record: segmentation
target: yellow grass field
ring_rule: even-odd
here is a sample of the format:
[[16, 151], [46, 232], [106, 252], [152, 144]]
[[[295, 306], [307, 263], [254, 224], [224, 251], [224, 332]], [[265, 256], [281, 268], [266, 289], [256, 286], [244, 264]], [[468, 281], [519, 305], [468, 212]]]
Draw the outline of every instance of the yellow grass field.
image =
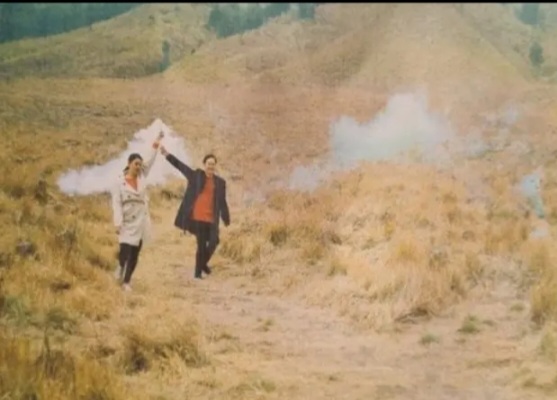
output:
[[[0, 161], [0, 389], [0, 399], [423, 399], [490, 398], [494, 400], [554, 399], [557, 394], [557, 250], [555, 246], [557, 215], [557, 141], [557, 89], [549, 80], [538, 78], [528, 62], [528, 47], [532, 28], [521, 23], [503, 5], [319, 5], [315, 19], [302, 21], [286, 14], [255, 30], [219, 40], [205, 28], [208, 5], [151, 5], [89, 27], [57, 36], [0, 44]], [[130, 294], [121, 290], [113, 276], [118, 248], [108, 194], [68, 197], [57, 187], [58, 176], [71, 169], [104, 164], [120, 154], [135, 132], [150, 125], [158, 117], [183, 138], [196, 168], [208, 151], [217, 153], [219, 173], [226, 179], [233, 224], [221, 230], [221, 243], [212, 261], [214, 273], [202, 282], [194, 281], [195, 239], [176, 230], [172, 224], [187, 182], [180, 178], [150, 189], [154, 242], [143, 249]], [[295, 169], [333, 158], [333, 122], [344, 115], [363, 125], [386, 113], [393, 94], [424, 90], [428, 94], [428, 110], [447, 117], [456, 133], [452, 147], [444, 149], [448, 163], [409, 151], [406, 159], [368, 159], [347, 170], [335, 169], [312, 191], [309, 176], [298, 191], [287, 186]], [[542, 193], [547, 218], [539, 219], [515, 189], [522, 177], [540, 167], [543, 172]], [[160, 42], [169, 37], [176, 52], [167, 72], [143, 76], [160, 61]], [[489, 148], [469, 156], [463, 143], [478, 132]], [[515, 122], [500, 122], [509, 106], [518, 113]], [[546, 236], [532, 235], [536, 229], [546, 230]], [[546, 48], [555, 43], [544, 35]]]

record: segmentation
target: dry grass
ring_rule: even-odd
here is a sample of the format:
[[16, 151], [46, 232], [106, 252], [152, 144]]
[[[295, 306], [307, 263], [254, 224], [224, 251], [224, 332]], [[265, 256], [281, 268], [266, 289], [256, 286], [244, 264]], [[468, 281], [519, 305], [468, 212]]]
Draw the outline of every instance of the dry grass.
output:
[[[111, 399], [115, 400], [128, 398], [124, 387], [117, 374], [110, 368], [86, 357], [73, 355], [64, 350], [59, 350], [50, 345], [46, 336], [42, 346], [38, 346], [34, 342], [20, 336], [11, 337], [2, 332], [0, 336], [0, 392], [1, 398], [12, 399], [34, 398], [43, 399]], [[138, 394], [134, 394], [134, 398], [141, 398]]]
[[[13, 179], [13, 174], [3, 174], [1, 195], [2, 210], [0, 217], [6, 233], [2, 240], [2, 266], [0, 270], [2, 285], [0, 292], [0, 326], [17, 330], [17, 339], [2, 336], [0, 346], [2, 375], [7, 378], [0, 380], [0, 397], [15, 398], [95, 398], [118, 399], [126, 398], [117, 374], [91, 360], [80, 356], [78, 347], [62, 351], [43, 348], [40, 359], [34, 340], [25, 338], [34, 332], [47, 329], [60, 338], [78, 334], [82, 320], [100, 321], [109, 318], [121, 294], [117, 291], [109, 291], [113, 284], [105, 271], [114, 265], [114, 244], [100, 243], [92, 232], [106, 233], [106, 216], [100, 205], [82, 203], [78, 201], [56, 200], [56, 190], [46, 183], [42, 190], [35, 180], [30, 168], [20, 172], [18, 180]], [[80, 208], [86, 212], [76, 211]]]
[[529, 47], [533, 28], [521, 22], [514, 14], [511, 8], [500, 5], [495, 6], [486, 4], [462, 4], [457, 8], [467, 19], [482, 35], [488, 42], [514, 64], [522, 74], [527, 75], [530, 73], [530, 62], [528, 56]]
[[276, 255], [280, 257], [280, 251], [293, 252], [302, 264], [309, 266], [318, 264], [324, 261], [328, 253], [328, 247], [341, 242], [340, 238], [333, 227], [327, 220], [323, 221], [319, 216], [326, 216], [325, 207], [317, 202], [313, 197], [300, 194], [292, 194], [286, 197], [284, 192], [280, 191], [269, 196], [270, 209], [264, 210], [253, 210], [254, 214], [263, 212], [257, 220], [250, 217], [227, 232], [220, 254], [240, 264], [257, 262], [258, 263], [265, 263], [273, 259]]
[[[363, 167], [357, 172], [347, 173], [311, 194], [277, 192], [268, 198], [264, 206], [251, 210], [225, 240], [224, 256], [246, 265], [244, 270], [247, 275], [259, 270], [257, 277], [273, 279], [273, 290], [277, 290], [277, 277], [283, 284], [282, 290], [302, 290], [309, 303], [336, 308], [341, 313], [346, 313], [360, 324], [377, 327], [414, 317], [438, 315], [448, 306], [465, 298], [470, 290], [504, 265], [497, 259], [516, 260], [519, 250], [529, 247], [528, 237], [532, 222], [525, 218], [519, 207], [519, 199], [512, 193], [513, 177], [500, 174], [490, 182], [496, 201], [486, 209], [481, 202], [470, 199], [466, 186], [449, 175], [424, 165], [403, 166], [390, 164], [377, 164]], [[540, 288], [534, 290], [533, 309], [534, 320], [551, 311], [553, 279], [540, 280]], [[546, 272], [547, 257], [540, 251], [531, 258]], [[345, 201], [344, 193], [352, 193], [355, 197], [349, 202]], [[255, 257], [248, 257], [254, 247], [258, 249]], [[359, 303], [362, 298], [367, 300], [365, 308]], [[288, 278], [294, 271], [299, 279]], [[292, 268], [278, 267], [288, 263]], [[311, 283], [302, 289], [308, 278]]]
[[[372, 6], [364, 9], [327, 5], [319, 8], [317, 22], [292, 23], [279, 19], [264, 29], [210, 44], [171, 69], [164, 77], [147, 81], [26, 79], [0, 84], [0, 128], [5, 136], [0, 155], [0, 222], [7, 233], [0, 238], [0, 323], [23, 339], [0, 338], [2, 372], [14, 370], [0, 395], [20, 396], [26, 390], [39, 396], [47, 390], [64, 398], [93, 397], [85, 390], [99, 390], [97, 398], [121, 398], [122, 379], [162, 386], [174, 379], [187, 387], [194, 379], [203, 390], [225, 390], [224, 396], [274, 395], [279, 385], [260, 376], [231, 378], [203, 370], [215, 367], [195, 321], [170, 322], [173, 310], [139, 297], [133, 324], [120, 326], [123, 298], [108, 273], [115, 260], [115, 239], [110, 227], [110, 211], [107, 196], [71, 199], [61, 195], [54, 184], [60, 171], [107, 161], [122, 150], [131, 133], [159, 116], [183, 134], [197, 153], [213, 146], [224, 161], [224, 173], [243, 176], [230, 185], [234, 197], [243, 186], [265, 187], [265, 179], [286, 173], [292, 166], [290, 158], [307, 160], [326, 149], [329, 118], [344, 113], [367, 119], [385, 100], [382, 95], [403, 83], [429, 81], [450, 72], [436, 93], [438, 102], [461, 106], [453, 98], [465, 82], [464, 97], [477, 99], [478, 90], [491, 94], [510, 81], [521, 86], [520, 74], [465, 23], [455, 22], [455, 12], [445, 8], [423, 20], [411, 6]], [[538, 323], [552, 322], [557, 314], [555, 259], [550, 243], [527, 240], [531, 221], [522, 217], [511, 192], [514, 164], [498, 156], [474, 163], [475, 172], [485, 171], [491, 205], [470, 196], [469, 189], [450, 172], [419, 164], [373, 163], [339, 175], [311, 194], [275, 190], [264, 203], [248, 209], [233, 197], [233, 225], [223, 232], [219, 255], [231, 260], [232, 267], [222, 273], [239, 275], [238, 282], [252, 282], [257, 289], [299, 294], [309, 303], [332, 308], [362, 326], [377, 328], [440, 313], [469, 295], [477, 284], [489, 286], [499, 270], [521, 254], [527, 269], [522, 286], [531, 289], [531, 316]], [[5, 45], [3, 67], [24, 75], [32, 69], [42, 75], [142, 75], [159, 60], [160, 41], [171, 35], [173, 47], [185, 54], [206, 36], [188, 35], [174, 28], [190, 5], [180, 6], [181, 12], [167, 12], [175, 5], [141, 6], [141, 13], [95, 25], [91, 33], [80, 30], [69, 35]], [[38, 336], [45, 328], [76, 346], [54, 358], [62, 360], [50, 379], [43, 364], [37, 364], [39, 341], [22, 338]], [[408, 64], [398, 56], [414, 36], [433, 41], [426, 55], [408, 52]], [[92, 356], [82, 356], [81, 334], [97, 331], [92, 327], [105, 326]], [[242, 80], [256, 72], [261, 79], [249, 88], [218, 86], [224, 81]], [[152, 207], [163, 208], [162, 199], [178, 200], [176, 192], [168, 190], [155, 193]], [[348, 90], [342, 85], [372, 83], [379, 99], [370, 99], [369, 90]], [[220, 355], [233, 363], [241, 347], [225, 344]], [[461, 332], [474, 333], [481, 326], [477, 319], [464, 320]], [[556, 203], [557, 190], [550, 175], [546, 204]], [[284, 85], [262, 85], [264, 79], [305, 84], [298, 89]], [[543, 354], [553, 355], [551, 334], [540, 345]], [[114, 370], [107, 376], [93, 358], [105, 360]], [[87, 54], [73, 51], [85, 41], [92, 43]], [[420, 341], [424, 345], [436, 342], [437, 336], [425, 334]], [[454, 22], [454, 31], [449, 38], [438, 34]], [[156, 22], [144, 29], [143, 20], [153, 12]], [[388, 15], [368, 30], [366, 26], [385, 11]], [[132, 27], [141, 27], [140, 34], [124, 39]], [[272, 321], [266, 320], [258, 329], [273, 331]], [[197, 7], [191, 18], [202, 21], [203, 10]], [[138, 316], [137, 308], [150, 309], [151, 315]], [[474, 106], [463, 111], [463, 119], [474, 114]], [[46, 58], [46, 65], [33, 65], [36, 58]], [[183, 28], [190, 33], [191, 21], [184, 19]], [[458, 53], [454, 38], [466, 49]], [[217, 130], [221, 119], [230, 124]], [[503, 165], [503, 170], [493, 171], [492, 165]], [[397, 39], [406, 24], [411, 28]], [[488, 77], [497, 76], [492, 87]]]
[[525, 245], [523, 252], [524, 261], [529, 271], [527, 278], [532, 287], [531, 292], [531, 315], [533, 320], [538, 323], [543, 323], [547, 321], [555, 321], [557, 318], [557, 280], [556, 255], [550, 240], [532, 240]]
[[461, 326], [458, 330], [459, 333], [466, 334], [476, 334], [480, 332], [481, 331], [480, 327], [480, 323], [477, 317], [472, 315], [468, 315], [464, 320]]
[[[106, 364], [104, 358], [113, 353], [125, 358], [133, 349], [156, 366], [161, 360], [191, 365], [205, 360], [196, 345], [195, 324], [183, 329], [177, 328], [166, 337], [132, 332], [117, 332], [114, 338], [128, 341], [114, 347], [110, 346], [93, 353], [88, 352], [88, 340], [82, 340], [93, 331], [98, 340], [115, 334], [94, 326], [114, 325], [124, 304], [124, 296], [113, 281], [112, 272], [116, 262], [117, 241], [112, 229], [110, 203], [107, 194], [72, 198], [61, 194], [56, 184], [59, 174], [67, 169], [106, 162], [120, 152], [132, 132], [152, 121], [152, 116], [136, 112], [143, 99], [129, 99], [124, 95], [126, 83], [117, 86], [100, 81], [44, 81], [24, 79], [16, 83], [2, 83], [0, 121], [4, 139], [0, 155], [2, 162], [0, 181], [0, 218], [4, 231], [0, 243], [0, 330], [7, 333], [0, 338], [0, 372], [5, 379], [0, 379], [0, 398], [94, 398], [103, 399], [144, 398], [145, 394], [134, 388], [128, 388], [122, 379], [127, 370], [116, 360]], [[42, 334], [46, 329], [54, 342], [64, 344], [63, 350], [53, 344], [49, 351], [42, 345]]]
[[210, 9], [206, 5], [174, 4], [156, 5], [143, 5], [120, 16], [63, 34], [42, 38], [34, 38], [1, 45], [0, 50], [3, 56], [0, 65], [0, 74], [9, 77], [37, 76], [44, 77], [113, 77], [132, 78], [158, 73], [162, 57], [162, 44], [165, 39], [170, 43], [170, 62], [175, 62], [189, 55], [205, 41], [212, 36], [204, 27]]
[[[115, 260], [114, 243], [106, 243], [99, 239], [107, 235], [106, 212], [101, 205], [81, 204], [77, 201], [58, 201], [48, 194], [57, 191], [46, 183], [45, 189], [46, 197], [45, 201], [38, 201], [36, 194], [36, 184], [32, 184], [32, 174], [27, 175], [21, 174], [19, 182], [9, 183], [10, 175], [4, 175], [8, 181], [4, 187], [8, 190], [2, 193], [4, 208], [7, 212], [0, 214], [1, 219], [9, 234], [4, 236], [3, 257], [6, 261], [1, 273], [6, 282], [5, 289], [6, 295], [22, 299], [34, 313], [41, 313], [57, 307], [65, 309], [69, 315], [77, 313], [96, 319], [106, 318], [116, 298], [99, 294], [109, 285], [106, 271], [114, 266]], [[85, 299], [98, 298], [100, 300], [92, 303]], [[78, 208], [86, 212], [79, 213]]]
[[420, 344], [427, 346], [435, 343], [439, 343], [440, 342], [440, 338], [436, 335], [431, 333], [425, 333], [420, 339]]
[[126, 326], [123, 330], [124, 347], [120, 362], [125, 372], [131, 374], [148, 371], [155, 368], [164, 369], [174, 362], [181, 362], [187, 367], [200, 367], [208, 364], [208, 359], [201, 349], [201, 344], [199, 334], [199, 328], [194, 320], [179, 324], [173, 323], [162, 324], [145, 321]]
[[[353, 318], [368, 325], [378, 326], [394, 321], [420, 315], [435, 315], [463, 297], [481, 278], [486, 267], [484, 258], [491, 253], [481, 251], [488, 240], [490, 224], [480, 223], [486, 218], [481, 206], [464, 201], [467, 192], [463, 185], [425, 166], [401, 166], [386, 164], [365, 166], [358, 172], [349, 173], [313, 193], [276, 193], [268, 199], [266, 206], [253, 211], [235, 231], [226, 238], [227, 246], [222, 255], [249, 264], [264, 265], [269, 277], [281, 276], [286, 290], [298, 290], [303, 281], [287, 279], [292, 270], [272, 267], [280, 259], [295, 264], [296, 275], [329, 282], [308, 287], [304, 294], [310, 302], [342, 309], [337, 305], [353, 301], [349, 298], [359, 292], [368, 300], [371, 311], [356, 306], [351, 312]], [[523, 236], [506, 233], [504, 239], [506, 246], [494, 248], [495, 254], [506, 254], [514, 247], [523, 242]], [[249, 253], [248, 243], [262, 250], [255, 259], [237, 257], [229, 250], [235, 246]], [[338, 291], [337, 278], [349, 283], [353, 291]], [[504, 219], [493, 225], [502, 229], [515, 220]], [[352, 191], [357, 195], [348, 204], [341, 195]]]
[[[465, 103], [469, 109], [476, 108], [480, 112], [491, 101], [523, 87], [523, 79], [529, 72], [524, 56], [528, 50], [523, 48], [517, 53], [501, 34], [500, 30], [487, 29], [477, 21], [483, 18], [491, 21], [494, 15], [504, 15], [503, 28], [512, 33], [514, 45], [527, 46], [524, 41], [528, 32], [499, 4], [484, 5], [486, 12], [481, 13], [454, 5], [434, 5], [418, 9], [413, 5], [370, 4], [344, 5], [325, 4], [317, 7], [315, 21], [298, 21], [286, 15], [271, 21], [260, 29], [216, 41], [210, 40], [197, 51], [194, 57], [186, 57], [166, 75], [173, 81], [211, 84], [222, 83], [257, 82], [257, 86], [308, 86], [340, 88], [347, 86], [373, 88], [372, 92], [385, 93], [411, 86], [426, 86], [436, 102], [445, 106]], [[491, 95], [479, 102], [475, 91], [463, 83], [473, 79], [474, 86]]]
[[[342, 5], [343, 10], [338, 12], [337, 19], [351, 15], [349, 28], [347, 20], [331, 24], [335, 28], [333, 36], [315, 50], [305, 52], [304, 57], [294, 57], [292, 62], [266, 72], [267, 80], [274, 82], [336, 86], [347, 85], [371, 87], [375, 91], [389, 91], [395, 88], [413, 86], [427, 87], [432, 97], [439, 95], [439, 104], [447, 105], [466, 102], [468, 107], [479, 107], [479, 101], [470, 87], [460, 86], [464, 80], [473, 80], [475, 88], [483, 87], [490, 95], [499, 96], [523, 84], [521, 73], [515, 66], [516, 59], [511, 60], [495, 50], [491, 41], [501, 42], [500, 32], [479, 32], [469, 15], [459, 12], [456, 5], [432, 5], [425, 8], [407, 4], [393, 5]], [[326, 19], [325, 15], [334, 13], [336, 5], [327, 5], [320, 12], [323, 16], [318, 21]], [[496, 14], [501, 5], [489, 5], [491, 14]], [[486, 105], [492, 99], [485, 98]], [[484, 35], [490, 35], [488, 41]]]

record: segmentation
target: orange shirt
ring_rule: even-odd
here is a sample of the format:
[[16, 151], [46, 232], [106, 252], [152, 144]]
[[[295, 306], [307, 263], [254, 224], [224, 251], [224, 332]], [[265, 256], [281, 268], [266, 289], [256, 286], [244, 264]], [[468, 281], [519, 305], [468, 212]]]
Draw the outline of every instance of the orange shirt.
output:
[[212, 223], [214, 215], [213, 214], [214, 194], [215, 188], [214, 177], [206, 177], [205, 185], [202, 191], [198, 196], [194, 204], [192, 215], [193, 220], [205, 222]]

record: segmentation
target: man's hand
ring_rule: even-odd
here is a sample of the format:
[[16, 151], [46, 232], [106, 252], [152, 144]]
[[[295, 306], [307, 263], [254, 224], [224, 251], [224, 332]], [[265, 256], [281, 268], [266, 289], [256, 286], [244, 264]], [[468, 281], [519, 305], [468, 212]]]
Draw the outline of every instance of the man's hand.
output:
[[165, 148], [165, 147], [161, 145], [160, 147], [160, 151], [162, 155], [166, 157], [169, 153], [168, 152]]
[[116, 234], [120, 234], [121, 227], [120, 226], [116, 226], [115, 229]]

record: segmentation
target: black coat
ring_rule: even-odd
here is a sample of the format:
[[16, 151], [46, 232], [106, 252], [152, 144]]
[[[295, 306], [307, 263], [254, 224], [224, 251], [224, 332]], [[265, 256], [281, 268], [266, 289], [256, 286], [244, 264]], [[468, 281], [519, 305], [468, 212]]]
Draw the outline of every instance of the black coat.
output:
[[[204, 188], [206, 178], [205, 171], [198, 169], [194, 170], [179, 160], [171, 154], [167, 154], [166, 159], [186, 177], [188, 184], [174, 223], [177, 228], [195, 234], [194, 225], [192, 222], [191, 215], [195, 201]], [[226, 199], [226, 180], [216, 175], [214, 176], [215, 182], [214, 208], [214, 219], [211, 228], [210, 240], [215, 247], [219, 242], [219, 222], [221, 218], [227, 227], [230, 223], [230, 219], [229, 210]]]

